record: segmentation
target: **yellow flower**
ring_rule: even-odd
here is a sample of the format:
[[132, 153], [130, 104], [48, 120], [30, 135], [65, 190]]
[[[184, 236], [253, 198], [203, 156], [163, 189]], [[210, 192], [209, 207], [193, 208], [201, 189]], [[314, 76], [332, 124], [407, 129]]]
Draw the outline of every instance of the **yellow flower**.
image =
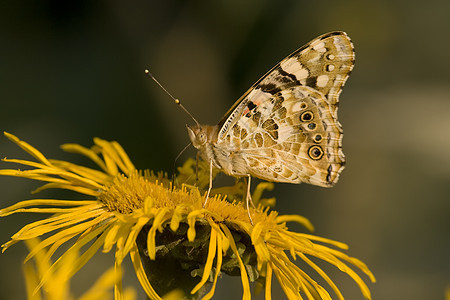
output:
[[[246, 192], [238, 185], [214, 190], [216, 195], [203, 208], [204, 198], [193, 184], [195, 180], [193, 161], [189, 161], [180, 169], [173, 188], [171, 182], [163, 174], [155, 175], [148, 171], [137, 171], [119, 143], [94, 139], [95, 145], [90, 149], [74, 144], [63, 145], [63, 150], [79, 153], [89, 158], [98, 165], [101, 171], [58, 160], [49, 160], [35, 148], [12, 135], [5, 133], [7, 137], [33, 156], [38, 162], [10, 159], [5, 160], [34, 168], [24, 171], [9, 169], [0, 170], [0, 175], [18, 176], [48, 182], [35, 191], [50, 188], [68, 189], [90, 196], [92, 200], [75, 201], [47, 199], [37, 199], [20, 202], [0, 211], [2, 217], [19, 212], [53, 213], [51, 217], [26, 225], [3, 246], [3, 251], [18, 241], [27, 240], [46, 235], [45, 239], [33, 246], [25, 261], [37, 255], [43, 249], [48, 248], [45, 259], [49, 260], [61, 245], [73, 239], [71, 247], [54, 262], [43, 275], [36, 289], [46, 286], [55, 275], [63, 269], [68, 280], [99, 250], [109, 253], [115, 246], [115, 271], [120, 275], [123, 260], [129, 255], [141, 285], [151, 299], [161, 299], [161, 295], [169, 293], [167, 297], [173, 299], [183, 293], [192, 299], [212, 299], [220, 273], [241, 276], [244, 299], [251, 299], [250, 282], [256, 282], [256, 288], [264, 289], [266, 299], [271, 299], [271, 282], [274, 274], [289, 299], [331, 299], [330, 289], [339, 299], [343, 299], [341, 292], [329, 277], [311, 258], [325, 261], [346, 273], [356, 282], [365, 298], [370, 299], [370, 291], [361, 278], [351, 267], [356, 267], [374, 281], [373, 275], [362, 262], [336, 249], [348, 249], [345, 244], [305, 233], [296, 233], [288, 230], [286, 222], [298, 222], [311, 231], [313, 227], [306, 218], [296, 215], [278, 215], [277, 211], [262, 208], [262, 203], [273, 205], [275, 199], [261, 199], [262, 190], [273, 188], [271, 183], [260, 184], [253, 195], [254, 201], [260, 204], [260, 209], [251, 209], [253, 226], [248, 217], [247, 210], [237, 201], [229, 202], [224, 198], [229, 197], [237, 199]], [[327, 290], [294, 263], [297, 258], [309, 265], [329, 286]], [[205, 187], [209, 175], [204, 165], [200, 165], [198, 186]], [[123, 295], [122, 287], [119, 280], [115, 285], [115, 296], [118, 300]], [[64, 264], [69, 257], [73, 263]], [[225, 191], [227, 196], [217, 194]]]
[[[69, 285], [70, 279], [67, 277], [68, 271], [76, 258], [76, 255], [66, 256], [59, 270], [51, 275], [51, 277], [44, 285], [42, 289], [36, 290], [42, 276], [44, 276], [51, 266], [51, 262], [48, 259], [48, 249], [44, 249], [33, 257], [34, 265], [31, 260], [23, 265], [23, 271], [25, 276], [25, 280], [28, 299], [38, 300], [43, 299], [53, 300], [68, 299], [76, 299], [71, 293]], [[110, 290], [117, 282], [121, 280], [121, 274], [115, 271], [113, 267], [102, 274], [90, 289], [77, 299], [82, 300], [95, 300], [112, 299]], [[39, 238], [25, 240], [26, 247], [31, 251], [39, 244], [40, 240]], [[135, 290], [129, 288], [124, 291], [124, 300], [132, 300], [136, 298]]]

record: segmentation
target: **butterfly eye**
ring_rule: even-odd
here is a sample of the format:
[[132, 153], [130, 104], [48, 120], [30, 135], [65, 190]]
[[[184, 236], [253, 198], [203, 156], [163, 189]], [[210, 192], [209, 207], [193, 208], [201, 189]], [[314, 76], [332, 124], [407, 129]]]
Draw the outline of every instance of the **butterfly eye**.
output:
[[197, 148], [203, 145], [207, 142], [207, 136], [205, 131], [201, 129], [195, 134], [195, 136], [193, 142], [195, 147]]
[[321, 159], [324, 153], [321, 147], [319, 146], [313, 146], [309, 148], [308, 153], [311, 159], [316, 160], [317, 160]]
[[303, 112], [300, 116], [300, 120], [304, 122], [307, 121], [311, 121], [313, 119], [313, 115], [312, 112], [308, 111]]

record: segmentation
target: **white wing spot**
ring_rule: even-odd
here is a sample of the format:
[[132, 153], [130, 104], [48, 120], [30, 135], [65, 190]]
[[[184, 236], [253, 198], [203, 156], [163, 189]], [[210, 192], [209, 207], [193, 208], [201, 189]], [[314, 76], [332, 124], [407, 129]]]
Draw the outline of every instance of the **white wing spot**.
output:
[[316, 85], [319, 87], [325, 87], [327, 84], [329, 80], [329, 76], [327, 75], [321, 75], [317, 77], [317, 80]]
[[280, 67], [286, 72], [295, 75], [296, 79], [300, 81], [306, 79], [309, 75], [309, 74], [308, 70], [304, 68], [302, 64], [295, 58], [290, 58], [280, 63]]
[[[300, 101], [298, 101], [294, 103], [291, 108], [292, 113], [294, 113], [304, 109], [305, 103]], [[302, 109], [302, 105], [303, 103], [303, 107]]]
[[324, 52], [326, 51], [325, 44], [324, 42], [321, 42], [315, 45], [313, 45], [313, 49], [319, 52]]
[[306, 79], [309, 75], [309, 74], [308, 70], [303, 68], [303, 69], [300, 70], [296, 73], [294, 73], [297, 79], [298, 80], [300, 81]]
[[340, 38], [342, 37], [335, 37], [334, 40], [334, 44], [338, 50], [340, 52], [345, 53], [347, 49], [348, 41], [345, 39]]

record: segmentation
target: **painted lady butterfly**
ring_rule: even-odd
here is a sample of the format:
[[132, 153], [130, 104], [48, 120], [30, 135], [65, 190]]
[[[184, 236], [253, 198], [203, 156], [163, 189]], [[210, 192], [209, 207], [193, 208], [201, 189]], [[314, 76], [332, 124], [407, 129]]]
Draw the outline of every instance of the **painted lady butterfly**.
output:
[[[250, 180], [251, 176], [274, 182], [300, 183], [304, 182], [320, 186], [331, 187], [337, 182], [345, 163], [345, 157], [342, 150], [342, 128], [337, 119], [337, 111], [340, 93], [354, 65], [355, 57], [353, 45], [347, 34], [343, 32], [332, 32], [320, 36], [288, 56], [256, 82], [230, 109], [216, 126], [201, 125], [191, 116], [196, 126], [187, 126], [190, 139], [194, 147], [198, 149], [202, 158], [210, 163], [211, 169], [215, 167], [232, 176], [239, 177], [248, 176], [249, 180], [247, 199], [247, 208], [249, 201]], [[177, 98], [173, 98], [147, 70], [146, 72], [190, 115]], [[211, 181], [207, 196], [207, 201], [212, 185]]]

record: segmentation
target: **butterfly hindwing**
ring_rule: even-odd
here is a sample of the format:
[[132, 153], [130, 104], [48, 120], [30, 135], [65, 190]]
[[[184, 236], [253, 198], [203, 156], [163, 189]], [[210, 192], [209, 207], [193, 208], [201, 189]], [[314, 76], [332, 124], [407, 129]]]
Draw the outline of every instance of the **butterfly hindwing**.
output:
[[330, 113], [325, 98], [318, 92], [308, 87], [298, 86], [281, 91], [259, 106], [252, 109], [233, 126], [222, 143], [218, 143], [217, 147], [226, 147], [230, 149], [235, 149], [235, 155], [241, 157], [248, 167], [248, 172], [254, 176], [271, 181], [296, 183], [305, 182], [322, 186], [331, 186], [337, 181], [339, 174], [343, 168], [344, 160], [341, 143], [342, 131]]

